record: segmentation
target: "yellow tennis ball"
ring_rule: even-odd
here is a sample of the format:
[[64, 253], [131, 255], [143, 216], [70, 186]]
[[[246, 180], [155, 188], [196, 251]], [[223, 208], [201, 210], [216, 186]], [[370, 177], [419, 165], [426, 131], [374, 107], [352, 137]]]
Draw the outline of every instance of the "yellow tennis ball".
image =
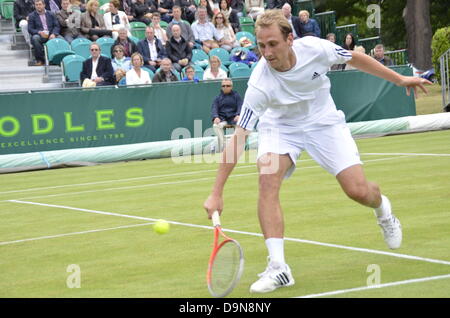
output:
[[166, 221], [161, 219], [161, 220], [156, 221], [154, 225], [153, 226], [154, 231], [159, 234], [164, 234], [168, 232], [170, 228], [170, 224]]

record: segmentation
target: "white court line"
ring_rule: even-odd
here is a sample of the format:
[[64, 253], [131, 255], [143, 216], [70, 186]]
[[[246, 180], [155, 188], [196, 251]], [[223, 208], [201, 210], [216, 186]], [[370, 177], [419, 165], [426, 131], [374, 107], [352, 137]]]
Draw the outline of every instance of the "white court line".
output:
[[[316, 241], [306, 240], [286, 237], [285, 240], [290, 241], [321, 246], [336, 248], [360, 252], [376, 254], [412, 260], [446, 265], [450, 265], [450, 261], [439, 260], [403, 254], [382, 251], [363, 248], [358, 248], [335, 244], [318, 242]], [[157, 219], [150, 218], [117, 213], [86, 209], [78, 208], [74, 207], [42, 203], [16, 200], [9, 200], [9, 202], [47, 207], [72, 210], [90, 213], [113, 216], [149, 221], [156, 221]], [[213, 227], [209, 226], [171, 221], [166, 221], [172, 224], [190, 227], [208, 229], [213, 229]], [[225, 229], [223, 230], [227, 232], [262, 237], [262, 233], [257, 233]]]
[[428, 153], [361, 153], [361, 155], [365, 155], [382, 156], [388, 155], [407, 156], [427, 156], [446, 157], [450, 157], [450, 154], [440, 153], [442, 154]]
[[137, 227], [151, 225], [155, 223], [153, 222], [149, 223], [137, 224], [131, 225], [121, 226], [110, 228], [91, 230], [76, 232], [61, 234], [45, 236], [37, 237], [33, 238], [23, 239], [11, 241], [0, 242], [0, 246], [5, 245], [17, 244], [18, 243], [33, 241], [48, 239], [58, 238], [63, 237], [77, 235], [93, 233], [121, 229]]
[[346, 289], [327, 292], [296, 297], [293, 298], [311, 298], [331, 296], [336, 295], [348, 293], [368, 290], [396, 286], [423, 282], [435, 280], [447, 279], [450, 278], [450, 273], [445, 275], [433, 276], [429, 277], [399, 281], [381, 284], [376, 285], [366, 286], [355, 288]]
[[[82, 194], [102, 192], [108, 191], [127, 190], [141, 188], [158, 186], [167, 185], [180, 184], [203, 181], [215, 180], [216, 176], [212, 176], [210, 177], [206, 177], [193, 179], [172, 181], [149, 184], [147, 184], [130, 186], [116, 187], [101, 189], [97, 189], [80, 191], [76, 192], [72, 191], [67, 193], [62, 193], [46, 195], [26, 197], [19, 198], [16, 200], [25, 200], [47, 198], [66, 196], [78, 195]], [[391, 157], [379, 159], [366, 160], [364, 163], [372, 162], [376, 162], [396, 159], [400, 159], [407, 158], [406, 156], [398, 156], [396, 157]], [[258, 172], [253, 172], [251, 173], [235, 174], [231, 174], [229, 178], [244, 177], [258, 174]], [[322, 168], [318, 165], [313, 166], [305, 167], [297, 167], [298, 170], [315, 169]], [[7, 202], [11, 200], [2, 200], [1, 202]], [[213, 170], [217, 172], [217, 169]]]

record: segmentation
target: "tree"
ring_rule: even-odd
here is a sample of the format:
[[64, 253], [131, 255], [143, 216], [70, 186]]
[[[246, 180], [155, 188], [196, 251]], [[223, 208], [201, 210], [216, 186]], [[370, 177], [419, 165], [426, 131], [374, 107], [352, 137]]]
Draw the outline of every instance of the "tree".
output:
[[431, 49], [432, 31], [430, 17], [430, 0], [408, 0], [405, 8], [403, 18], [404, 18], [407, 34], [407, 38], [408, 56], [409, 60], [417, 69], [426, 70], [430, 69], [432, 66], [432, 53]]

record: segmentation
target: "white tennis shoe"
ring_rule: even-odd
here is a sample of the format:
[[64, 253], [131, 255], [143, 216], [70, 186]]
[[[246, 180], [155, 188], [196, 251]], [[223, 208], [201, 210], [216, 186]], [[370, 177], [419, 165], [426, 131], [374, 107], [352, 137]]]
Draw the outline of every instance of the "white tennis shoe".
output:
[[291, 286], [295, 284], [295, 281], [291, 273], [290, 267], [286, 264], [283, 265], [275, 262], [269, 262], [269, 263], [266, 269], [263, 273], [258, 274], [259, 278], [256, 282], [251, 285], [250, 290], [251, 293], [265, 293], [273, 291], [278, 288], [283, 287]]
[[390, 249], [397, 249], [401, 246], [402, 240], [402, 229], [400, 221], [396, 218], [394, 214], [392, 214], [386, 218], [378, 218], [378, 225], [381, 227], [383, 236], [386, 243]]

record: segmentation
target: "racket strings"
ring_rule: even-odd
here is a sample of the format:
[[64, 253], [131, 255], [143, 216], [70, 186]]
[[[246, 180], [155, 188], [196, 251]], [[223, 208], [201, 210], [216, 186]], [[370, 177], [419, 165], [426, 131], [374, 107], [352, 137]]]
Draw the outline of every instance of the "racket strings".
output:
[[235, 281], [238, 277], [240, 264], [240, 249], [233, 241], [229, 241], [224, 244], [218, 251], [215, 258], [212, 268], [211, 275], [211, 287], [213, 291], [217, 294], [222, 294], [226, 292], [229, 288], [232, 288]]

